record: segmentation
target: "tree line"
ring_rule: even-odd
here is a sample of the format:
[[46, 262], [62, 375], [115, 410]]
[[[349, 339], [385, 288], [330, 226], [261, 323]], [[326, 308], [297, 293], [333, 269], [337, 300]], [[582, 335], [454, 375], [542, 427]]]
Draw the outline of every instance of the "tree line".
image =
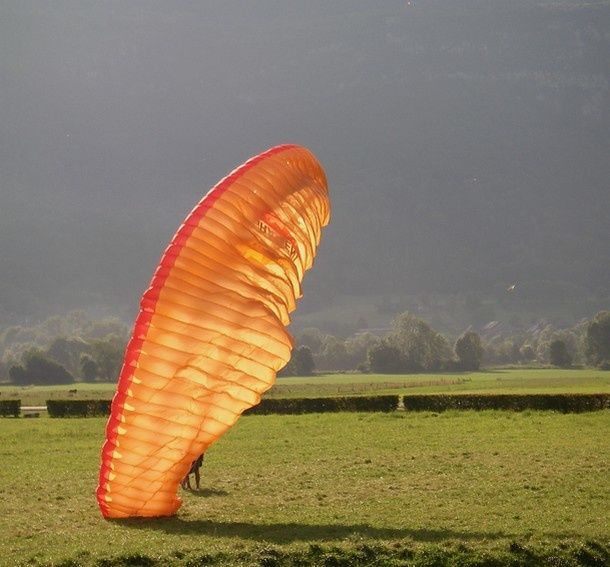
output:
[[116, 318], [109, 318], [94, 320], [81, 311], [73, 311], [63, 317], [55, 316], [33, 326], [11, 326], [0, 332], [0, 381], [9, 382], [19, 385], [40, 384], [67, 384], [79, 381], [89, 382], [102, 381], [115, 382], [121, 366], [129, 332], [128, 327]]
[[[548, 364], [566, 368], [576, 365], [589, 365], [610, 370], [610, 311], [600, 311], [593, 319], [582, 321], [570, 329], [555, 329], [549, 324], [541, 323], [519, 334], [510, 335], [479, 333], [469, 329], [453, 340], [436, 331], [425, 321], [407, 312], [397, 316], [389, 333], [382, 337], [365, 332], [344, 338], [322, 333], [319, 329], [309, 328], [297, 333], [291, 360], [279, 376], [310, 375], [317, 371], [353, 371], [396, 374], [424, 372], [475, 371], [481, 367], [511, 364], [535, 365]], [[93, 321], [79, 312], [64, 318], [53, 318], [31, 328], [11, 327], [0, 333], [0, 381], [21, 385], [38, 384], [67, 384], [75, 382], [114, 382], [118, 377], [128, 336], [128, 328], [116, 319]]]
[[600, 311], [593, 319], [582, 321], [569, 329], [558, 329], [546, 322], [541, 322], [522, 332], [507, 334], [488, 329], [478, 333], [469, 329], [457, 337], [447, 337], [436, 331], [425, 321], [407, 312], [400, 315], [395, 319], [391, 331], [383, 337], [364, 332], [344, 339], [323, 333], [315, 328], [308, 328], [297, 334], [296, 341], [301, 349], [307, 348], [316, 370], [321, 371], [357, 370], [366, 372], [389, 373], [406, 373], [440, 371], [460, 371], [477, 370], [482, 366], [523, 365], [552, 365], [564, 368], [587, 365], [610, 369], [610, 311]]

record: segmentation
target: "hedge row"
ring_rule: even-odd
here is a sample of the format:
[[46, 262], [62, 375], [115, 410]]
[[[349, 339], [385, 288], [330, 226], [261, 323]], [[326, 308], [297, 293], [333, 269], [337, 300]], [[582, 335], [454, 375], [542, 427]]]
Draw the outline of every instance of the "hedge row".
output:
[[450, 395], [432, 394], [430, 395], [407, 395], [403, 396], [404, 409], [408, 411], [480, 410], [510, 410], [514, 411], [535, 410], [550, 410], [565, 413], [576, 413], [600, 410], [610, 408], [610, 394], [456, 394]]
[[[248, 409], [245, 413], [262, 415], [271, 414], [295, 414], [352, 411], [357, 412], [371, 411], [376, 412], [390, 412], [397, 409], [399, 401], [399, 395], [388, 395], [386, 396], [353, 397], [319, 398], [269, 399], [264, 399], [255, 407]], [[85, 417], [109, 415], [111, 400], [47, 400], [47, 409], [50, 417]]]
[[293, 414], [339, 412], [391, 412], [397, 409], [399, 402], [399, 395], [383, 395], [385, 396], [339, 397], [313, 398], [289, 398], [281, 399], [265, 398], [257, 405], [243, 413], [260, 415], [275, 414]]
[[84, 417], [105, 416], [110, 414], [110, 410], [111, 400], [74, 400], [47, 400], [46, 404], [49, 417]]
[[[249, 409], [244, 413], [261, 415], [272, 414], [295, 414], [352, 411], [357, 412], [390, 412], [397, 409], [399, 401], [399, 395], [388, 395], [386, 396], [353, 397], [319, 398], [269, 399], [264, 399], [256, 406]], [[111, 400], [47, 400], [48, 416], [53, 417], [85, 417], [109, 415]]]
[[0, 400], [0, 416], [5, 417], [10, 416], [17, 417], [20, 415], [21, 407], [21, 400], [17, 399], [18, 400]]
[[[428, 411], [439, 412], [449, 410], [510, 410], [514, 411], [535, 410], [550, 410], [565, 413], [575, 413], [601, 410], [610, 408], [610, 394], [455, 394], [449, 395], [432, 394], [428, 395], [404, 395], [402, 399], [405, 411]], [[263, 415], [274, 414], [293, 414], [339, 412], [392, 412], [398, 408], [400, 399], [399, 395], [384, 395], [382, 396], [360, 396], [346, 397], [263, 399], [258, 405], [246, 410], [245, 414]], [[85, 417], [109, 415], [111, 400], [47, 400], [47, 406], [49, 417]], [[0, 415], [19, 415], [20, 400], [5, 400], [0, 403]]]

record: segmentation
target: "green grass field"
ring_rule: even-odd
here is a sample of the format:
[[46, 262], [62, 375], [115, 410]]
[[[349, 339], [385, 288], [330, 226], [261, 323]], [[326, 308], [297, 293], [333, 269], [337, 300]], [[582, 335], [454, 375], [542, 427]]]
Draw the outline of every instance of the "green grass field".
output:
[[471, 565], [603, 565], [610, 557], [610, 411], [581, 414], [473, 412], [366, 414], [314, 414], [299, 416], [246, 416], [209, 451], [204, 466], [202, 492], [184, 494], [184, 505], [175, 519], [108, 521], [101, 519], [94, 496], [105, 419], [0, 419], [2, 435], [0, 479], [0, 565], [186, 565]]
[[[393, 393], [404, 394], [429, 393], [486, 393], [610, 393], [610, 372], [591, 369], [564, 370], [560, 369], [499, 369], [479, 372], [399, 375], [361, 374], [329, 374], [311, 377], [294, 377], [278, 378], [276, 385], [265, 395], [269, 397], [307, 397], [345, 395], [383, 394]], [[34, 406], [43, 405], [47, 399], [99, 399], [112, 398], [116, 384], [93, 384], [79, 383], [67, 386], [34, 386], [21, 388], [7, 385], [0, 386], [0, 399], [21, 398], [23, 406]], [[70, 393], [74, 388], [78, 392]]]

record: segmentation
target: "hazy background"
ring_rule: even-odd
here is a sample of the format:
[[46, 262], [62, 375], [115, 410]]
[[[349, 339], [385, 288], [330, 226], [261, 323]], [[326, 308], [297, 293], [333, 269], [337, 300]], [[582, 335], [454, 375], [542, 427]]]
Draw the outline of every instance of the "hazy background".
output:
[[213, 184], [248, 157], [279, 143], [292, 142], [310, 147], [327, 169], [333, 207], [333, 220], [325, 233], [315, 269], [306, 278], [305, 295], [294, 322], [344, 333], [385, 324], [405, 308], [433, 320], [444, 331], [504, 318], [519, 326], [543, 317], [567, 324], [609, 305], [610, 286], [610, 2], [571, 0], [270, 1], [117, 2], [58, 1], [52, 2], [0, 1], [0, 325], [31, 321], [79, 307], [131, 320], [163, 249], [185, 215]]

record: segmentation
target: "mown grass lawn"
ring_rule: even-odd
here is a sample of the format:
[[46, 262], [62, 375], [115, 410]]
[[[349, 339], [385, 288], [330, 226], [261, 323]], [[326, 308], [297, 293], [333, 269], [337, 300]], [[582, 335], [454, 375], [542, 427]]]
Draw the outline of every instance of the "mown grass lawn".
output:
[[[477, 372], [395, 375], [347, 373], [343, 374], [328, 374], [309, 377], [291, 377], [279, 378], [273, 388], [266, 393], [266, 397], [305, 397], [376, 394], [461, 393], [601, 393], [610, 392], [610, 372], [593, 369], [500, 369]], [[110, 399], [114, 392], [116, 384], [104, 383], [78, 383], [64, 386], [40, 386], [18, 387], [7, 385], [0, 386], [0, 399], [20, 398], [24, 406], [43, 406], [48, 399]]]
[[[475, 554], [526, 554], [528, 548], [558, 550], [585, 545], [592, 546], [609, 546], [610, 512], [610, 411], [580, 414], [559, 414], [543, 412], [448, 412], [441, 414], [314, 414], [298, 416], [246, 416], [211, 449], [204, 464], [202, 492], [184, 494], [184, 504], [177, 517], [157, 520], [103, 521], [94, 498], [104, 419], [1, 419], [0, 517], [1, 565], [73, 561], [72, 565], [156, 564], [189, 564], [281, 565], [282, 554], [318, 554], [312, 564], [334, 564], [324, 559], [334, 549], [365, 556], [358, 565], [403, 565], [396, 557], [419, 553], [424, 559], [434, 553]], [[388, 562], [366, 560], [367, 553], [379, 557], [388, 552]]]

